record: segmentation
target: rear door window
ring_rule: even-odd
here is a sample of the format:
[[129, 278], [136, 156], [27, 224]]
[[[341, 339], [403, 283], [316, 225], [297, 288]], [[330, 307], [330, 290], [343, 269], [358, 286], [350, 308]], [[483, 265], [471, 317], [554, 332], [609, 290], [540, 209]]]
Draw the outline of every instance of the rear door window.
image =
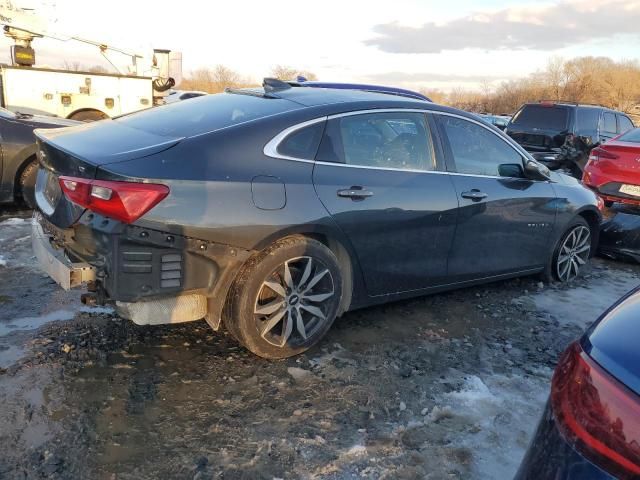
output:
[[601, 124], [601, 131], [605, 133], [613, 134], [617, 134], [616, 118], [614, 114], [609, 112], [604, 112], [602, 117]]
[[434, 169], [434, 156], [431, 138], [424, 113], [411, 112], [386, 112], [354, 115], [337, 118], [330, 121], [318, 153], [317, 160], [339, 162], [349, 165], [404, 170], [419, 170], [428, 171]]
[[623, 133], [628, 131], [634, 128], [634, 126], [630, 119], [627, 116], [623, 115], [618, 115], [618, 117], [619, 133]]
[[601, 109], [590, 107], [579, 107], [577, 111], [577, 128], [578, 134], [584, 134], [588, 132], [596, 132], [598, 128], [599, 119], [600, 117]]
[[460, 118], [441, 115], [439, 119], [447, 138], [455, 164], [457, 173], [487, 176], [500, 176], [501, 172], [506, 170], [504, 166], [509, 165], [517, 165], [522, 166], [522, 156], [510, 145], [503, 139], [488, 129], [477, 124]]
[[569, 110], [567, 107], [552, 105], [525, 105], [514, 117], [511, 121], [512, 125], [520, 127], [533, 127], [545, 130], [566, 130], [569, 116]]

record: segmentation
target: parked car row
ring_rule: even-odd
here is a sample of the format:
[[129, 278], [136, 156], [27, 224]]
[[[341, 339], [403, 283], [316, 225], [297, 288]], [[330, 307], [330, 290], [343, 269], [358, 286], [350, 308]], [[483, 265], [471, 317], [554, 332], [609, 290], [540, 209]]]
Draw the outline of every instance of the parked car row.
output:
[[[29, 143], [31, 129], [72, 125], [8, 115], [12, 129], [1, 127], [4, 155], [9, 131], [27, 132], [18, 137], [39, 163], [34, 194], [14, 172], [11, 191], [37, 204], [32, 239], [35, 253], [43, 269], [66, 289], [86, 282], [89, 292], [82, 297], [88, 303], [113, 303], [120, 315], [142, 325], [205, 319], [216, 331], [223, 325], [245, 348], [264, 358], [284, 358], [303, 352], [321, 340], [337, 316], [359, 307], [533, 273], [565, 283], [579, 274], [597, 247], [603, 199], [613, 201], [602, 189], [612, 182], [633, 187], [635, 180], [614, 176], [635, 161], [633, 150], [640, 140], [635, 129], [593, 149], [583, 184], [542, 164], [560, 153], [569, 135], [602, 143], [604, 122], [613, 115], [617, 129], [627, 127], [619, 113], [597, 107], [563, 104], [527, 104], [509, 121], [505, 134], [493, 120], [431, 103], [427, 98], [396, 88], [266, 80], [263, 88], [232, 90], [216, 95], [195, 95], [189, 100], [104, 121], [56, 129], [36, 129], [37, 144]], [[640, 474], [640, 370], [634, 340], [639, 290], [605, 313], [563, 356], [555, 374], [549, 404], [518, 475], [518, 479], [637, 478]], [[545, 128], [534, 126], [536, 117], [548, 121]], [[616, 191], [634, 197], [631, 187]]]

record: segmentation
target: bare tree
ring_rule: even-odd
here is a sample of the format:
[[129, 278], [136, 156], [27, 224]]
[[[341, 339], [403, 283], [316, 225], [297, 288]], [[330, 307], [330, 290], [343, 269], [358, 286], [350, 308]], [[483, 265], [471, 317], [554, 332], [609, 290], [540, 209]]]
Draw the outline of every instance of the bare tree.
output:
[[199, 90], [211, 93], [218, 93], [223, 91], [227, 88], [237, 88], [241, 87], [252, 86], [253, 82], [243, 79], [241, 75], [227, 67], [219, 64], [212, 68], [202, 68], [192, 72], [184, 78], [179, 87], [185, 90]]
[[281, 65], [277, 65], [271, 69], [271, 76], [280, 80], [295, 80], [299, 76], [301, 76], [308, 80], [312, 81], [317, 80], [317, 75], [311, 71], [301, 70], [296, 69], [289, 66]]
[[65, 70], [72, 71], [82, 71], [83, 67], [81, 63], [76, 61], [71, 62], [66, 60], [64, 60], [63, 65]]

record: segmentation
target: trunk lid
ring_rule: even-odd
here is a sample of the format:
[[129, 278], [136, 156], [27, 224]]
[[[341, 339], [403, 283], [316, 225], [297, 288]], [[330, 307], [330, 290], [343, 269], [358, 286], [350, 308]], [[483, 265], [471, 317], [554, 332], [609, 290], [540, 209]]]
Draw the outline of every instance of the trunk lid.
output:
[[69, 176], [93, 179], [101, 166], [148, 156], [169, 149], [181, 141], [183, 137], [173, 137], [161, 136], [122, 125], [111, 120], [105, 120], [63, 129], [49, 130], [35, 130], [38, 156], [41, 167], [36, 180], [36, 201], [41, 212], [51, 223], [60, 228], [68, 228], [78, 220], [85, 209], [69, 201], [63, 194], [59, 184], [59, 176]]
[[613, 307], [597, 322], [590, 328], [585, 337], [585, 351], [604, 368], [635, 392], [640, 395], [640, 352], [637, 346], [637, 340], [640, 336], [640, 324], [637, 320], [640, 310], [640, 291], [636, 289], [625, 297], [622, 301]]
[[620, 175], [619, 180], [624, 183], [639, 184], [640, 180], [640, 144], [627, 142], [615, 141], [610, 141], [598, 147], [599, 149], [618, 156], [618, 158], [607, 158], [601, 157], [599, 161], [600, 168], [604, 170], [610, 175]]

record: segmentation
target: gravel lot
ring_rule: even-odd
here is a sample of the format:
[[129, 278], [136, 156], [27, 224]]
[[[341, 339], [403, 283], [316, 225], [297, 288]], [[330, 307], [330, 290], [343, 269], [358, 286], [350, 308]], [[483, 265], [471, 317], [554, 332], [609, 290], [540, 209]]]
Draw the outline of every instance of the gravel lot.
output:
[[560, 351], [610, 304], [640, 282], [640, 267], [596, 258], [590, 273], [568, 286], [542, 284], [535, 278], [518, 279], [351, 312], [337, 321], [324, 342], [306, 354], [286, 361], [268, 362], [245, 352], [227, 334], [212, 332], [204, 322], [158, 327], [141, 327], [116, 317], [109, 308], [81, 308], [78, 291], [63, 292], [37, 269], [31, 254], [29, 212], [5, 209], [0, 222], [0, 478], [81, 478], [104, 479], [183, 478], [203, 479], [350, 478], [509, 479], [515, 472], [545, 403], [551, 374]]

